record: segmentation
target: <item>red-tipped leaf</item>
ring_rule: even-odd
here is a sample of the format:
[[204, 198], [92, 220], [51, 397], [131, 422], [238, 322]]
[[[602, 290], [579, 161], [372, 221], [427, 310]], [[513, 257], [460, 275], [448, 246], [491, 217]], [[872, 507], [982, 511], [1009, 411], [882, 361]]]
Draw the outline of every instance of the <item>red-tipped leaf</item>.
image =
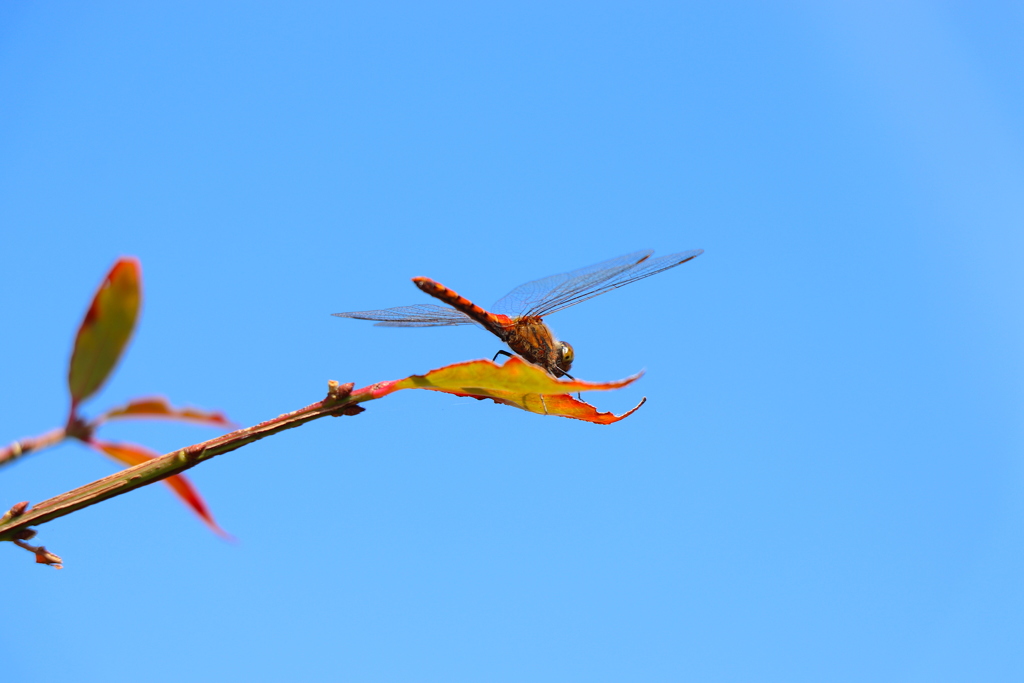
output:
[[[189, 507], [216, 533], [227, 539], [233, 538], [218, 526], [207, 506], [190, 481], [183, 475], [174, 475], [163, 480], [182, 501]], [[145, 462], [161, 455], [140, 445], [90, 440], [87, 444], [122, 463], [132, 466]]]
[[574, 392], [617, 389], [629, 385], [638, 379], [643, 373], [618, 381], [598, 383], [576, 380], [556, 379], [544, 370], [517, 357], [512, 357], [502, 365], [484, 359], [454, 364], [400, 380], [379, 383], [352, 393], [353, 397], [379, 398], [398, 390], [418, 388], [483, 399], [487, 398], [534, 413], [567, 417], [599, 424], [609, 424], [621, 420], [635, 412], [646, 399], [623, 415], [598, 412], [596, 408], [569, 395]]
[[92, 423], [97, 424], [111, 420], [131, 418], [148, 418], [177, 420], [227, 428], [234, 426], [221, 411], [209, 411], [191, 407], [173, 407], [164, 397], [154, 396], [133, 399], [126, 404], [106, 411], [96, 418]]
[[102, 386], [116, 365], [133, 332], [141, 302], [141, 270], [138, 260], [127, 257], [118, 260], [110, 270], [96, 294], [77, 333], [69, 368], [69, 386], [73, 408], [92, 395]]

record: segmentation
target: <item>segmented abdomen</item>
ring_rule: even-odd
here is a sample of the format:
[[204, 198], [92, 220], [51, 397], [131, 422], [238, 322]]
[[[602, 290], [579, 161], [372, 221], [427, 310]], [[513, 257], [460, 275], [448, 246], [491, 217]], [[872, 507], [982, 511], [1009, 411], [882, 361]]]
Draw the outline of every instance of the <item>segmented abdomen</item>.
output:
[[506, 316], [498, 316], [490, 313], [454, 291], [429, 278], [423, 277], [416, 277], [412, 280], [422, 291], [440, 300], [465, 314], [504, 340], [508, 337], [510, 321]]

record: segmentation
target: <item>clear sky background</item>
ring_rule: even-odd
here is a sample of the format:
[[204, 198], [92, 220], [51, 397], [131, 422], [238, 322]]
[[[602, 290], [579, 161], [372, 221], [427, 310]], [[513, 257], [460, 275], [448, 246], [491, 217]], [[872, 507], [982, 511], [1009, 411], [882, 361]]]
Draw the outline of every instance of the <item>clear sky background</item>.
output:
[[[362, 416], [316, 421], [199, 466], [190, 475], [236, 544], [216, 538], [159, 484], [40, 527], [40, 541], [67, 561], [57, 573], [11, 545], [1, 548], [4, 679], [101, 681], [940, 681], [1019, 680], [1024, 673], [1024, 468], [1023, 464], [1024, 12], [1018, 3], [858, 2], [830, 3], [49, 3], [9, 0], [0, 5], [0, 221], [2, 225], [0, 439], [7, 442], [63, 424], [66, 365], [74, 332], [99, 281], [118, 255], [140, 258], [146, 295], [139, 329], [115, 377], [84, 409], [86, 414], [153, 392], [252, 424], [323, 398], [329, 379], [365, 385], [495, 353], [499, 341], [477, 328], [384, 329], [329, 313], [430, 302], [408, 279], [425, 274], [486, 305], [520, 283], [636, 250], [707, 250], [698, 260], [550, 317], [552, 328], [576, 347], [578, 378], [607, 381], [647, 370], [634, 387], [584, 398], [620, 413], [646, 395], [648, 403], [624, 422], [603, 427], [430, 392], [404, 392], [371, 404]], [[115, 471], [105, 458], [70, 443], [0, 470], [1, 505], [42, 500]], [[149, 423], [112, 425], [101, 434], [167, 451], [217, 435], [211, 428]]]

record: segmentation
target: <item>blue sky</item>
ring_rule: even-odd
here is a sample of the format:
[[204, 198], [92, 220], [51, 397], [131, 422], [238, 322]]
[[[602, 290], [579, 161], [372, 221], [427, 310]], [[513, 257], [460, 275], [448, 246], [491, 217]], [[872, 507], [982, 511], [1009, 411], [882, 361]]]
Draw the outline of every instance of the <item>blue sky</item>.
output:
[[[498, 340], [475, 328], [403, 330], [332, 318], [329, 313], [428, 302], [408, 278], [429, 275], [486, 306], [520, 283], [641, 249], [707, 251], [694, 262], [552, 316], [549, 324], [576, 348], [575, 376], [598, 382], [647, 371], [631, 388], [585, 397], [604, 410], [625, 411], [645, 395], [649, 402], [627, 421], [602, 427], [429, 392], [399, 392], [353, 418], [322, 420], [221, 457], [190, 472], [220, 523], [240, 541], [230, 545], [209, 532], [158, 485], [41, 526], [41, 541], [67, 561], [61, 573], [34, 565], [24, 551], [3, 547], [6, 631], [0, 647], [11, 679], [148, 680], [570, 681], [1010, 681], [1024, 674], [1024, 496], [1021, 323], [1024, 198], [1024, 10], [1010, 3], [516, 3], [4, 3], [0, 8], [0, 214], [4, 223], [2, 440], [38, 434], [63, 422], [66, 364], [74, 331], [99, 280], [120, 254], [141, 259], [146, 297], [139, 329], [114, 379], [83, 409], [88, 415], [141, 394], [224, 411], [246, 426], [321, 399], [329, 379], [365, 385], [495, 353]], [[39, 501], [113, 472], [112, 462], [69, 444], [2, 470], [4, 502]], [[140, 423], [110, 426], [102, 435], [168, 451], [217, 434], [201, 427]]]

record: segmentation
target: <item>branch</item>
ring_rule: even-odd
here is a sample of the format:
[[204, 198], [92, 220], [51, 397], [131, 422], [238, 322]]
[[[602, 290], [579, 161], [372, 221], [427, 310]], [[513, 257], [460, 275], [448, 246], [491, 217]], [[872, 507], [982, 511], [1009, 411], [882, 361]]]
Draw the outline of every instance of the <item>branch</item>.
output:
[[30, 437], [16, 441], [0, 450], [0, 466], [7, 465], [32, 452], [53, 446], [65, 439], [68, 435], [65, 428], [58, 428], [37, 437]]
[[[353, 384], [340, 385], [331, 380], [327, 397], [321, 401], [262, 423], [166, 454], [152, 460], [116, 473], [45, 501], [26, 511], [14, 509], [0, 520], [0, 541], [23, 540], [28, 527], [45, 523], [79, 510], [180, 473], [204, 461], [274, 434], [326, 416], [354, 415], [364, 410], [357, 403], [375, 398], [373, 387], [367, 387], [356, 395], [352, 394]], [[38, 443], [57, 434], [63, 439], [64, 429], [59, 429], [30, 441], [33, 451], [41, 447]], [[26, 453], [26, 440], [20, 443], [20, 449], [9, 447], [6, 451], [18, 450], [17, 458]]]
[[[355, 391], [351, 383], [342, 386], [331, 380], [327, 397], [323, 400], [277, 418], [154, 458], [43, 502], [30, 510], [27, 503], [19, 503], [0, 519], [0, 541], [28, 541], [36, 533], [29, 527], [47, 522], [100, 502], [181, 473], [199, 463], [263, 438], [325, 416], [355, 415], [364, 410], [359, 403], [381, 398], [402, 389], [423, 389], [493, 401], [538, 414], [566, 417], [604, 425], [617, 422], [634, 413], [646, 400], [622, 415], [596, 411], [595, 407], [571, 397], [571, 392], [617, 389], [633, 383], [641, 374], [613, 382], [590, 382], [555, 378], [542, 368], [515, 357], [500, 366], [488, 360], [465, 361], [399, 380], [380, 382]], [[64, 430], [53, 432], [54, 438], [74, 437], [89, 441], [91, 424], [72, 419]], [[56, 566], [62, 561], [44, 548], [18, 543], [21, 547], [36, 552], [37, 562]]]

